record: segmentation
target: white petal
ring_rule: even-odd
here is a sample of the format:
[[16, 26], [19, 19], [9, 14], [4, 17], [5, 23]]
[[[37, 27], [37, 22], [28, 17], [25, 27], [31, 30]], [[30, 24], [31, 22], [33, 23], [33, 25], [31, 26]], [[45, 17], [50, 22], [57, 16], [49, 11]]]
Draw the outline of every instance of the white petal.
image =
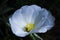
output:
[[20, 11], [21, 10], [18, 10], [16, 11], [15, 12], [12, 16], [12, 17], [9, 18], [9, 23], [10, 21], [12, 32], [16, 35], [22, 37], [26, 36], [28, 33], [23, 31], [25, 30], [22, 28], [24, 28], [26, 24], [25, 20], [22, 15]]
[[22, 13], [27, 23], [30, 23], [31, 21], [32, 15], [34, 12], [33, 8], [30, 6], [23, 6], [21, 9], [21, 13]]
[[54, 17], [50, 14], [50, 12], [43, 8], [40, 12], [40, 13], [37, 18], [35, 22], [35, 26], [36, 25], [35, 29], [34, 29], [30, 32], [34, 33], [35, 31], [35, 33], [39, 32], [40, 33], [44, 33], [48, 30], [52, 28], [54, 24], [54, 19], [55, 21]]
[[36, 5], [31, 5], [31, 6], [34, 10], [39, 11], [41, 10], [41, 7]]
[[25, 29], [21, 28], [24, 26], [17, 25], [11, 18], [9, 19], [11, 26], [12, 32], [17, 36], [22, 37], [24, 37], [29, 34], [23, 30]]
[[[26, 24], [25, 20], [22, 15], [19, 9], [18, 10], [14, 12], [14, 13], [10, 19], [12, 19], [10, 21], [14, 22], [12, 23], [17, 25], [20, 25], [18, 26], [23, 28]], [[11, 22], [10, 23], [11, 25]]]
[[35, 28], [31, 31], [34, 32], [32, 31], [37, 32], [36, 30], [39, 30], [44, 23], [48, 15], [48, 11], [46, 9], [42, 8], [39, 12], [39, 13], [35, 20]]
[[44, 19], [45, 21], [48, 15], [48, 11], [46, 9], [42, 8], [39, 12], [39, 13], [35, 20], [35, 25], [37, 26], [41, 25], [44, 21]]
[[28, 35], [28, 33], [21, 29], [19, 30], [18, 30], [14, 33], [15, 35], [20, 37], [24, 37]]
[[31, 5], [31, 6], [34, 10], [34, 14], [33, 12], [31, 22], [34, 23], [36, 18], [39, 14], [39, 12], [41, 9], [42, 8], [36, 5]]
[[41, 27], [38, 32], [40, 33], [44, 33], [51, 29], [54, 25], [55, 18], [50, 14], [49, 13], [47, 20], [45, 22]]
[[29, 6], [25, 5], [27, 6], [23, 6], [21, 9], [21, 12], [28, 23], [32, 23], [30, 22], [34, 23], [35, 21], [36, 16], [38, 15], [40, 10], [41, 10], [41, 7], [37, 6], [38, 5], [33, 5]]

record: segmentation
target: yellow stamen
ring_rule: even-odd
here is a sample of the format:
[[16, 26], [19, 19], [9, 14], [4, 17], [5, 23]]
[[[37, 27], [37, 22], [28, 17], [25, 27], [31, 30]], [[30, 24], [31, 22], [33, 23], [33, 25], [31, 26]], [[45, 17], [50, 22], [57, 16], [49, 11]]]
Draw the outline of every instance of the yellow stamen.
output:
[[33, 28], [34, 30], [35, 25], [32, 23], [28, 23], [26, 26], [26, 31], [28, 32], [32, 30]]

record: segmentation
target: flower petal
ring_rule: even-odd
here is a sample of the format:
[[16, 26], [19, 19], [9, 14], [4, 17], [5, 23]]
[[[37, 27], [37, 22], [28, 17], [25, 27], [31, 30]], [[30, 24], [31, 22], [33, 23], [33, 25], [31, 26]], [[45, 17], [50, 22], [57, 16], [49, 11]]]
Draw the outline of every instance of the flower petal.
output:
[[39, 11], [41, 10], [41, 7], [37, 5], [31, 5], [31, 6], [34, 10]]
[[28, 23], [32, 23], [30, 22], [34, 23], [35, 21], [36, 16], [38, 15], [40, 10], [41, 10], [41, 7], [37, 6], [38, 5], [33, 5], [29, 6], [25, 5], [27, 6], [23, 6], [21, 9], [21, 12]]
[[38, 32], [40, 33], [44, 33], [51, 29], [54, 25], [55, 18], [50, 14], [49, 13], [48, 17], [45, 22], [41, 27]]
[[24, 6], [21, 8], [21, 12], [25, 19], [27, 23], [30, 23], [31, 21], [32, 15], [34, 12], [33, 8], [30, 6]]
[[48, 11], [46, 9], [42, 8], [39, 12], [39, 13], [35, 20], [35, 25], [37, 26], [41, 25], [44, 21], [44, 19], [45, 21], [48, 15]]
[[9, 18], [9, 21], [11, 25], [12, 32], [16, 35], [22, 37], [26, 36], [28, 33], [26, 32], [24, 32], [24, 28], [26, 24], [25, 20], [22, 15], [20, 11], [20, 9], [19, 9], [16, 11], [15, 12], [12, 16], [12, 17]]
[[[15, 11], [13, 15], [11, 15], [13, 16], [9, 18], [10, 25], [13, 21], [13, 24], [20, 25], [18, 26], [23, 28], [26, 24], [26, 23], [25, 19], [24, 19], [22, 14], [21, 14], [20, 10], [16, 10], [18, 11]], [[11, 24], [11, 26], [12, 26], [12, 25]]]
[[33, 12], [31, 22], [35, 23], [35, 20], [38, 15], [39, 15], [39, 12], [41, 9], [42, 8], [36, 5], [31, 5], [31, 6], [34, 10], [34, 14]]
[[[35, 31], [35, 33], [39, 32], [40, 33], [44, 33], [51, 29], [54, 25], [55, 18], [52, 16], [50, 12], [43, 8], [40, 12], [36, 20], [35, 26], [36, 25], [35, 29], [34, 29], [30, 32], [34, 33]], [[40, 18], [41, 18], [41, 19], [40, 20]]]
[[11, 21], [11, 17], [9, 20], [11, 25], [12, 32], [17, 36], [24, 37], [27, 35], [28, 35], [28, 33], [24, 31], [23, 26], [18, 25], [17, 23], [12, 20]]
[[46, 9], [42, 8], [39, 12], [39, 13], [35, 20], [35, 27], [36, 25], [35, 29], [32, 30], [32, 32], [35, 31], [33, 32], [38, 32], [35, 30], [39, 30], [46, 20], [48, 15], [48, 11]]
[[14, 33], [16, 36], [23, 37], [27, 36], [29, 33], [25, 32], [25, 31], [21, 29], [19, 30], [18, 30]]

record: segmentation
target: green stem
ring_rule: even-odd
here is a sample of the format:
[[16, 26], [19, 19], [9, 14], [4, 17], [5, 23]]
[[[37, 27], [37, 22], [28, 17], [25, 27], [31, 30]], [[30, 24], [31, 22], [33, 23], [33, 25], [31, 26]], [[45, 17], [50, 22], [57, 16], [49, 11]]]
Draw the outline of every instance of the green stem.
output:
[[35, 36], [34, 38], [33, 34], [30, 34], [30, 38], [31, 36], [32, 40], [35, 40]]
[[41, 40], [44, 40], [42, 38], [35, 33], [34, 32], [34, 36], [35, 36]]

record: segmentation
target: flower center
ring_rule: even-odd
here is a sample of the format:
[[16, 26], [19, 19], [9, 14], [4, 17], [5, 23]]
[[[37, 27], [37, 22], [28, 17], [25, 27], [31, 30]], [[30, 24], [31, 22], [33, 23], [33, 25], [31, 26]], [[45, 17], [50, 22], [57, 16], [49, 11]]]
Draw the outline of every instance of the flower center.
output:
[[34, 30], [35, 25], [33, 23], [29, 23], [26, 25], [26, 29], [24, 29], [28, 32], [32, 30], [33, 28]]

